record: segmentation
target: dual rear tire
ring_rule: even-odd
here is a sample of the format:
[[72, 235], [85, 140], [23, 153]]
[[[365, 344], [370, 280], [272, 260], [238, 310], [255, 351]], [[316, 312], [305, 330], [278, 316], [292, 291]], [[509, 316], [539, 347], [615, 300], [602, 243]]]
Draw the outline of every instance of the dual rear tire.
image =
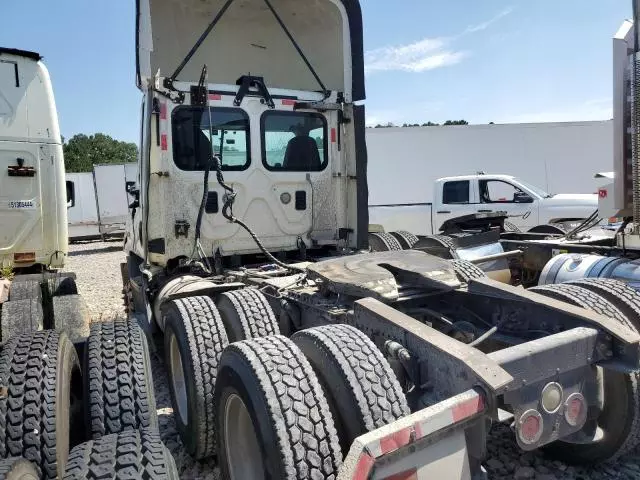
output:
[[258, 290], [248, 289], [221, 294], [215, 304], [209, 297], [193, 297], [174, 300], [162, 306], [165, 325], [165, 354], [178, 429], [188, 452], [198, 460], [216, 454], [224, 478], [263, 478], [266, 471], [274, 478], [292, 479], [327, 478], [336, 475], [344, 454], [356, 437], [393, 421], [409, 413], [405, 397], [391, 368], [372, 342], [358, 330], [344, 325], [327, 326], [300, 332], [291, 339], [278, 335], [278, 323], [267, 301]]

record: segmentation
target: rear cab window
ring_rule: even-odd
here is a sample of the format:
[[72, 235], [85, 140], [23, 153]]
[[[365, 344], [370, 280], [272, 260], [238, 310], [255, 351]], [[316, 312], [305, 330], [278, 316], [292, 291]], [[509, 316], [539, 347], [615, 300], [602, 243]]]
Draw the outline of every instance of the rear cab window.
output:
[[470, 183], [467, 179], [463, 181], [448, 181], [443, 184], [443, 204], [470, 204]]
[[172, 114], [172, 130], [174, 163], [179, 169], [187, 171], [201, 171], [205, 170], [207, 159], [211, 159], [214, 153], [220, 157], [223, 170], [231, 171], [244, 170], [249, 167], [251, 161], [250, 146], [250, 124], [249, 117], [244, 110], [237, 108], [214, 107], [182, 106], [175, 109]]
[[306, 172], [316, 172], [324, 170], [328, 163], [327, 121], [323, 115], [317, 113], [282, 111], [265, 111], [261, 118], [261, 131], [262, 161], [265, 168], [271, 171]]

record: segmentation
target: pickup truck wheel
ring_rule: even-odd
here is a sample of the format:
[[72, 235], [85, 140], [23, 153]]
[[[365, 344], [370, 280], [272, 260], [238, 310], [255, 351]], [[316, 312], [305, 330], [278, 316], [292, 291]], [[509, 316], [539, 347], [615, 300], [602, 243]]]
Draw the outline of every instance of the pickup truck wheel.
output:
[[361, 435], [390, 423], [410, 413], [405, 396], [397, 379], [389, 364], [373, 342], [362, 332], [348, 325], [329, 325], [300, 331], [291, 338], [305, 355], [311, 364], [318, 378], [329, 403], [335, 423], [343, 455], [346, 456], [354, 439]]
[[26, 280], [28, 281], [16, 282], [12, 282], [10, 286], [9, 297], [9, 301], [33, 299], [42, 302], [42, 292], [40, 282], [33, 280]]
[[591, 291], [604, 298], [616, 306], [627, 318], [633, 325], [637, 331], [640, 331], [640, 293], [625, 283], [619, 280], [602, 278], [587, 278], [568, 282], [568, 284], [575, 285]]
[[[640, 398], [639, 375], [635, 373], [628, 374], [602, 369], [605, 396], [604, 407], [597, 420], [598, 427], [603, 431], [602, 438], [589, 443], [576, 444], [563, 441], [556, 441], [542, 448], [551, 456], [567, 462], [578, 464], [592, 464], [607, 461], [612, 461], [635, 448], [640, 441]], [[634, 331], [638, 331], [621, 311], [604, 298], [593, 292], [584, 288], [567, 284], [554, 284], [531, 288], [530, 290], [587, 309], [614, 319]]]
[[474, 264], [466, 260], [457, 259], [452, 261], [453, 267], [456, 274], [461, 282], [466, 283], [471, 279], [486, 278], [486, 273]]
[[64, 472], [70, 447], [70, 437], [82, 426], [73, 424], [79, 400], [75, 387], [80, 374], [80, 368], [76, 352], [66, 335], [49, 330], [14, 336], [2, 346], [0, 357], [0, 389], [3, 393], [0, 397], [0, 439], [0, 458], [22, 456], [34, 464], [39, 478], [46, 479], [61, 478]]
[[89, 437], [95, 439], [114, 433], [142, 428], [158, 428], [158, 422], [148, 346], [145, 334], [135, 321], [117, 320], [92, 323], [85, 351], [85, 394], [87, 401], [87, 425]]
[[280, 334], [279, 323], [270, 305], [262, 292], [252, 288], [248, 288], [222, 293], [217, 297], [216, 304], [227, 333], [229, 343], [246, 339]]
[[567, 231], [562, 225], [558, 224], [548, 224], [544, 225], [539, 225], [532, 228], [527, 233], [531, 233], [563, 235], [567, 233]]
[[6, 302], [2, 305], [1, 318], [0, 316], [1, 339], [3, 342], [16, 335], [43, 330], [44, 326], [44, 315], [42, 305], [38, 299], [26, 299], [22, 300], [14, 300]]
[[159, 433], [151, 430], [134, 430], [115, 434], [107, 435], [101, 438], [78, 445], [71, 452], [68, 465], [63, 480], [102, 479], [106, 480], [133, 479], [179, 480], [179, 475], [173, 458], [171, 454], [161, 441]]
[[341, 461], [340, 447], [327, 401], [311, 366], [297, 346], [290, 340], [280, 335], [242, 341], [229, 345], [222, 355], [214, 396], [218, 423], [218, 460], [223, 478], [236, 480], [277, 478], [282, 480], [329, 478], [336, 478]]
[[215, 453], [215, 412], [213, 400], [213, 394], [218, 374], [218, 367], [223, 350], [229, 344], [223, 323], [213, 300], [204, 296], [193, 296], [174, 300], [164, 304], [162, 308], [165, 321], [164, 337], [165, 353], [165, 361], [167, 366], [172, 404], [176, 413], [176, 426], [187, 452], [198, 460], [211, 456]]
[[392, 234], [388, 233], [369, 233], [368, 239], [369, 241], [369, 245], [374, 252], [392, 251], [403, 250], [402, 246], [398, 240]]
[[39, 478], [36, 468], [30, 461], [20, 457], [14, 457], [0, 460], [0, 480], [38, 480]]
[[407, 231], [396, 231], [391, 233], [401, 245], [403, 249], [410, 249], [420, 240], [417, 236]]

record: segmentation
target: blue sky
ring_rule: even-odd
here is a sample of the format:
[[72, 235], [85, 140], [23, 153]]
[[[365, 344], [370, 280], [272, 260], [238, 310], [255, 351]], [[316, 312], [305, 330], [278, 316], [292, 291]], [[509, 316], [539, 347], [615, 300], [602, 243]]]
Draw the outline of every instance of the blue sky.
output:
[[[368, 123], [410, 123], [464, 118], [472, 123], [561, 121], [606, 119], [611, 117], [611, 38], [624, 19], [631, 15], [631, 0], [394, 0], [361, 0], [364, 15], [367, 74], [367, 101]], [[63, 134], [104, 132], [119, 139], [137, 142], [140, 95], [134, 84], [134, 5], [132, 0], [62, 0], [2, 0], [3, 27], [0, 31], [0, 45], [35, 50], [43, 54], [52, 76]]]

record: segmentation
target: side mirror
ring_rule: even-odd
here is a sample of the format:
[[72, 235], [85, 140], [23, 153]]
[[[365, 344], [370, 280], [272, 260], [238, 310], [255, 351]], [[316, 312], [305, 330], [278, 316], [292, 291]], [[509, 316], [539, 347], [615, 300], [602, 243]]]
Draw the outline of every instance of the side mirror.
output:
[[526, 193], [522, 192], [516, 192], [514, 195], [514, 203], [532, 203], [535, 201], [534, 200], [531, 196]]
[[66, 192], [67, 204], [67, 208], [73, 208], [75, 205], [75, 185], [73, 181], [66, 181]]

